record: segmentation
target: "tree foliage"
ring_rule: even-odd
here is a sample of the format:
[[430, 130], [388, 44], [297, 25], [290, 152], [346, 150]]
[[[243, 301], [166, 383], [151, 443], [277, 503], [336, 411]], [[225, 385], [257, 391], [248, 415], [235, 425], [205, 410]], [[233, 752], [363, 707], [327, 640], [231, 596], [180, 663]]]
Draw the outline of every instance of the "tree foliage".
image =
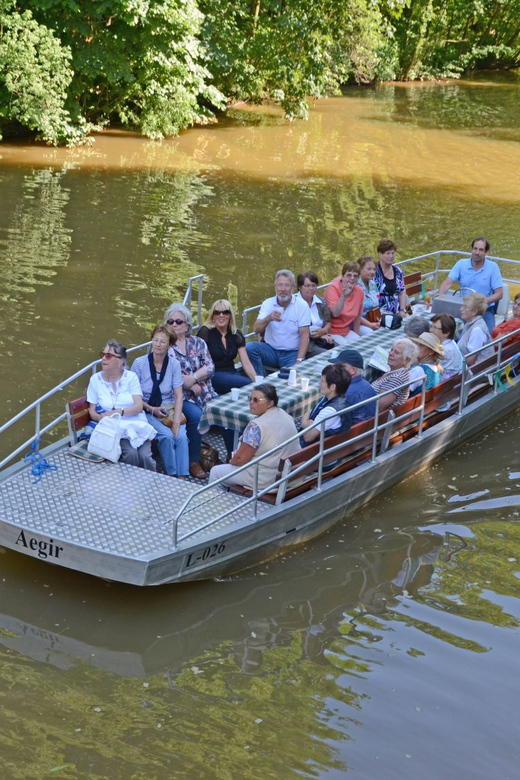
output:
[[273, 99], [282, 105], [288, 117], [306, 117], [310, 99], [336, 93], [345, 82], [367, 83], [379, 80], [457, 76], [471, 68], [517, 65], [520, 59], [520, 0], [344, 0], [168, 0], [18, 0], [0, 0], [0, 129], [15, 121], [54, 143], [79, 141], [91, 128], [117, 121], [152, 138], [175, 134], [194, 123], [207, 121], [228, 101]]

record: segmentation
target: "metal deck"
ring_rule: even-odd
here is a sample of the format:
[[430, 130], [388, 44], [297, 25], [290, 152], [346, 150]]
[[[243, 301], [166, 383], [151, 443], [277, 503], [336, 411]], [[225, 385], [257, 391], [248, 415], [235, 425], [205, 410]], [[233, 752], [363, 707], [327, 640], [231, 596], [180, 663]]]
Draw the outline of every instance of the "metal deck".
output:
[[[30, 527], [31, 531], [116, 555], [145, 558], [172, 547], [172, 520], [181, 503], [200, 486], [192, 483], [121, 463], [113, 464], [106, 461], [98, 464], [90, 463], [70, 456], [65, 449], [48, 456], [49, 463], [58, 467], [57, 471], [47, 471], [36, 485], [29, 466], [9, 477], [0, 487], [0, 518], [23, 529]], [[244, 502], [240, 497], [216, 488], [209, 490], [179, 523], [179, 538], [200, 526], [211, 518]], [[182, 543], [181, 547], [203, 542], [223, 530], [230, 530], [239, 523], [254, 522], [253, 505], [249, 504]], [[258, 506], [259, 512], [266, 512], [268, 505]]]

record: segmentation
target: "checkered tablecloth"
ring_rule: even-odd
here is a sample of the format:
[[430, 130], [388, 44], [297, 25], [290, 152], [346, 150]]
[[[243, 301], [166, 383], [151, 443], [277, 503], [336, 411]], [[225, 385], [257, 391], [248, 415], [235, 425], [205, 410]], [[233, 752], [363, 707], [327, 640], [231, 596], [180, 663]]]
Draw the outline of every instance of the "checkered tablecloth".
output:
[[[279, 406], [294, 418], [301, 417], [305, 412], [310, 411], [320, 397], [319, 382], [322, 370], [328, 363], [329, 359], [339, 354], [346, 347], [336, 347], [303, 362], [297, 366], [297, 386], [289, 387], [287, 380], [279, 379], [276, 374], [266, 377], [265, 382], [275, 385], [279, 398]], [[238, 401], [233, 401], [229, 393], [207, 403], [199, 424], [200, 430], [212, 425], [216, 425], [242, 431], [253, 417], [250, 413], [249, 396], [254, 388], [252, 384], [239, 389]], [[388, 349], [394, 340], [404, 336], [402, 329], [392, 331], [382, 328], [348, 345], [362, 354], [366, 368], [376, 346]], [[302, 392], [300, 379], [307, 376], [310, 380], [309, 390]], [[368, 373], [367, 379], [375, 378], [380, 372], [375, 371], [372, 376]]]

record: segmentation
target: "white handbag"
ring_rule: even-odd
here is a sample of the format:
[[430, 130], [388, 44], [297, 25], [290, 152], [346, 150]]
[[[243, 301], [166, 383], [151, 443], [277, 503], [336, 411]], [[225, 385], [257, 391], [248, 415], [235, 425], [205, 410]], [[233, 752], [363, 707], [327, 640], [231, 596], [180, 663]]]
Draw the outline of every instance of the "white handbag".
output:
[[121, 416], [118, 412], [114, 414], [104, 417], [98, 422], [90, 437], [87, 448], [90, 453], [101, 456], [106, 459], [113, 462], [117, 462], [121, 455], [121, 448], [120, 443], [121, 433], [119, 423]]

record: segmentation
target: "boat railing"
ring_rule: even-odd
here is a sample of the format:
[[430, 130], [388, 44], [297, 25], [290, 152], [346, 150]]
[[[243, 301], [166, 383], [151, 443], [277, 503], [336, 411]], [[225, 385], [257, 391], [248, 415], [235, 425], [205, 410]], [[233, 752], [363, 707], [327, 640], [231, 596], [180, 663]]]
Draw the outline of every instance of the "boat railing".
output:
[[[0, 470], [6, 465], [35, 442], [66, 420], [67, 416], [66, 412], [61, 413], [46, 423], [42, 423], [42, 406], [51, 399], [63, 391], [86, 374], [92, 375], [96, 373], [101, 363], [101, 359], [97, 359], [73, 374], [30, 404], [17, 414], [0, 426], [0, 436], [17, 423], [34, 413], [34, 433], [15, 449], [0, 461]], [[131, 354], [147, 347], [147, 342], [127, 349], [127, 354]]]
[[[449, 249], [443, 249], [416, 256], [397, 262], [396, 265], [403, 270], [412, 270], [406, 267], [414, 263], [420, 265], [425, 261], [435, 258], [435, 265], [433, 269], [425, 271], [421, 269], [424, 282], [432, 281], [432, 291], [439, 289], [439, 276], [450, 272], [452, 265], [448, 268], [441, 265], [444, 256], [471, 257], [471, 252]], [[249, 332], [248, 327], [249, 317], [252, 312], [258, 312], [262, 305], [260, 304], [244, 309], [242, 315], [242, 331], [248, 341], [257, 335], [253, 331]], [[486, 258], [492, 260], [500, 264], [507, 264], [512, 267], [520, 268], [520, 261], [515, 260], [498, 256], [487, 255]], [[516, 284], [520, 283], [520, 273], [517, 279], [502, 274], [503, 281], [509, 284]], [[318, 290], [324, 289], [328, 286], [329, 282], [318, 286]]]
[[[345, 441], [330, 447], [325, 434], [325, 420], [312, 424], [289, 439], [233, 471], [234, 476], [248, 469], [254, 469], [252, 495], [196, 527], [179, 536], [179, 523], [184, 515], [197, 509], [214, 500], [215, 495], [213, 491], [220, 486], [226, 488], [225, 482], [229, 475], [224, 476], [207, 485], [203, 486], [188, 496], [172, 520], [167, 523], [172, 522], [172, 544], [174, 549], [182, 542], [196, 535], [249, 505], [253, 504], [254, 521], [258, 520], [258, 503], [265, 495], [278, 492], [276, 503], [280, 503], [285, 493], [284, 486], [315, 462], [317, 466], [317, 480], [314, 489], [321, 490], [324, 476], [324, 455], [331, 456], [345, 446]], [[305, 432], [316, 428], [320, 431], [318, 452], [309, 458], [302, 464], [287, 472], [263, 489], [259, 489], [258, 484], [259, 467], [264, 460], [283, 450], [289, 444], [300, 439]], [[409, 412], [400, 416], [397, 409], [385, 422], [379, 423], [381, 412], [380, 404], [382, 400], [390, 394], [394, 393], [396, 389], [392, 389], [353, 405], [330, 416], [330, 419], [348, 414], [370, 403], [377, 403], [372, 428], [354, 437], [348, 439], [348, 444], [352, 445], [359, 441], [372, 437], [370, 463], [376, 460], [378, 442], [382, 432], [389, 434], [394, 426], [407, 417]], [[419, 413], [418, 438], [422, 437], [425, 402], [425, 389], [426, 377], [422, 377], [421, 402], [414, 408], [414, 414]], [[411, 380], [401, 385], [404, 389], [418, 380]], [[199, 503], [194, 503], [199, 497], [203, 497]]]
[[[520, 357], [520, 351], [503, 359], [503, 352], [506, 342], [515, 336], [520, 337], [520, 328], [487, 343], [478, 349], [467, 353], [464, 357], [461, 379], [461, 392], [459, 397], [458, 414], [460, 415], [466, 405], [472, 387], [487, 382], [493, 389], [493, 395], [504, 390], [501, 380], [501, 375], [507, 368], [511, 364]], [[468, 358], [477, 357], [491, 349], [493, 349], [493, 354], [483, 360], [481, 364], [477, 362], [472, 365], [468, 365]]]
[[197, 317], [193, 327], [198, 328], [202, 325], [202, 308], [203, 296], [204, 274], [199, 274], [189, 278], [186, 292], [184, 296], [183, 303], [191, 312], [192, 310], [192, 303], [194, 286], [198, 283], [197, 300]]

